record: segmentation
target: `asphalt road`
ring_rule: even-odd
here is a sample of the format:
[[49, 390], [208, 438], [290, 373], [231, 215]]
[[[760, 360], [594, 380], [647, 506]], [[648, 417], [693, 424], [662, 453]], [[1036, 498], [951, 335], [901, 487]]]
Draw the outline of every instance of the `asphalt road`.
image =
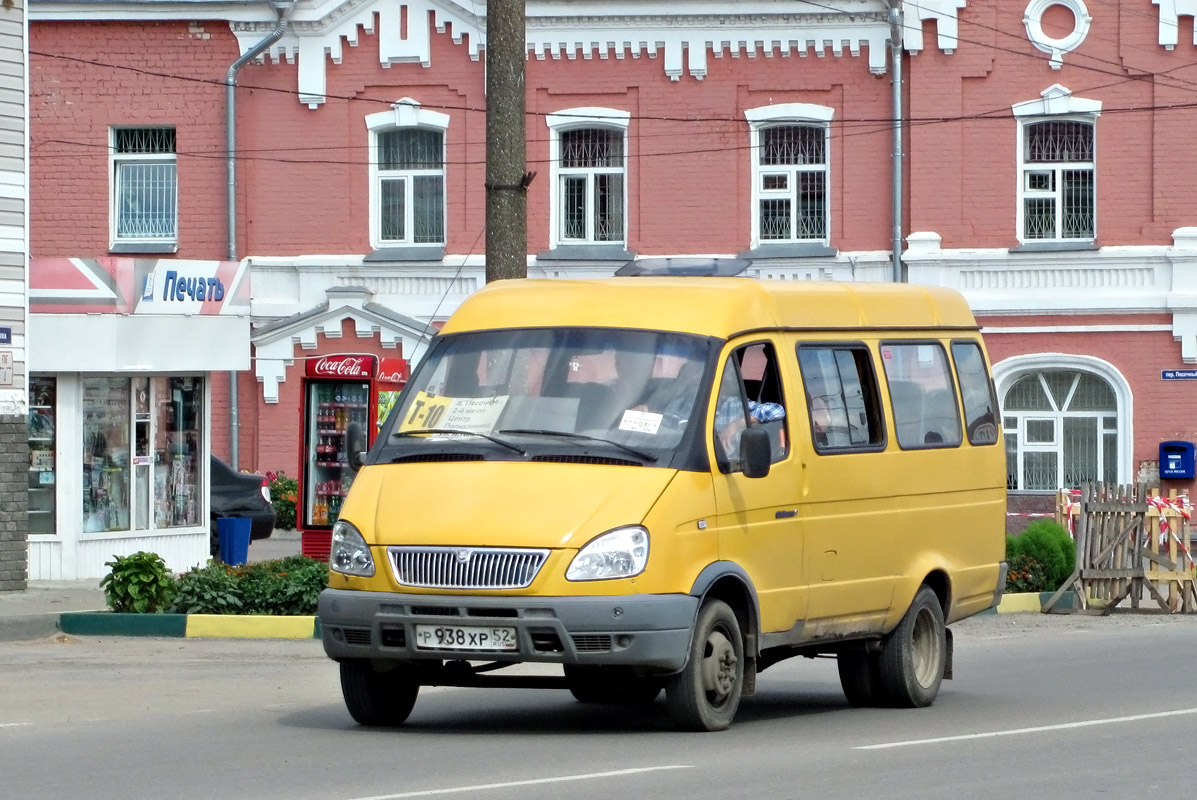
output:
[[346, 800], [455, 797], [540, 799], [616, 797], [691, 800], [710, 798], [1082, 798], [1142, 796], [1189, 798], [1197, 794], [1191, 767], [1197, 733], [1197, 615], [1094, 618], [1019, 614], [978, 617], [956, 626], [956, 673], [932, 708], [919, 710], [851, 709], [841, 695], [833, 661], [790, 660], [762, 674], [757, 697], [745, 700], [732, 730], [714, 735], [675, 732], [661, 700], [647, 711], [583, 706], [563, 691], [424, 689], [408, 724], [394, 729], [362, 729], [352, 722], [341, 703], [336, 668], [316, 641], [93, 638], [0, 643], [0, 797], [102, 800], [116, 798]]

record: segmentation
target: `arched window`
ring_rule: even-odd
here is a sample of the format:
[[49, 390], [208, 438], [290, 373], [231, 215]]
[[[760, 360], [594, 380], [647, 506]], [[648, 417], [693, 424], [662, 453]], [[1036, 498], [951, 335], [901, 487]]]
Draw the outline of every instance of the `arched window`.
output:
[[1113, 387], [1102, 376], [1078, 370], [1049, 368], [1023, 373], [1007, 385], [1002, 401], [1007, 457], [1007, 489], [1034, 491], [1076, 487], [1087, 481], [1118, 482], [1120, 445], [1118, 397]]

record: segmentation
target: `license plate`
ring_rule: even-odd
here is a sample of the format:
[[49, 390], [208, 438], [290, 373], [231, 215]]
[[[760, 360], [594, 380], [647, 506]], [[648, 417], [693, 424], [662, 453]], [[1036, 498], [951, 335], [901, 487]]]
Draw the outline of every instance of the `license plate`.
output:
[[420, 649], [454, 650], [501, 651], [515, 651], [517, 647], [516, 630], [511, 627], [485, 627], [442, 625], [417, 625], [415, 629], [416, 646]]

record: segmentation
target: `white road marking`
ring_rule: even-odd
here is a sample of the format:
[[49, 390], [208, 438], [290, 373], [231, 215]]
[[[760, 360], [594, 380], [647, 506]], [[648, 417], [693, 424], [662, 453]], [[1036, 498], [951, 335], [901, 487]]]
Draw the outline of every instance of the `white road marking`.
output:
[[417, 791], [357, 798], [352, 800], [401, 800], [405, 798], [425, 797], [519, 787], [543, 784], [558, 783], [632, 775], [658, 771], [684, 769], [692, 768], [692, 765], [667, 765], [663, 766], [629, 769], [605, 772], [562, 776], [557, 777], [508, 782]]
[[1197, 714], [1197, 707], [1170, 711], [1101, 719], [1097, 719], [1043, 726], [952, 736], [893, 742], [855, 747], [856, 750], [874, 750], [959, 741], [1068, 730], [1104, 725], [1158, 719], [1177, 716]]
[[17, 722], [15, 723], [0, 723], [0, 728], [13, 727], [30, 726], [35, 723], [23, 722]]

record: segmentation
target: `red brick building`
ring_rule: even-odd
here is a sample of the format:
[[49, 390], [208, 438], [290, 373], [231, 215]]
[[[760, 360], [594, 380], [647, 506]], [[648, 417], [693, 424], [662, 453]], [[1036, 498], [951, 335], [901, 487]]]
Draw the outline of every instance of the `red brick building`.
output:
[[[1197, 291], [1197, 206], [1185, 190], [1194, 147], [1187, 98], [1197, 81], [1191, 16], [1175, 16], [1172, 4], [1032, 0], [1015, 6], [991, 0], [928, 0], [904, 6], [895, 29], [884, 0], [815, 2], [761, 2], [626, 8], [584, 1], [527, 4], [527, 169], [537, 173], [527, 192], [529, 276], [607, 276], [630, 256], [741, 255], [752, 260], [751, 276], [804, 280], [893, 280], [893, 236], [901, 237], [903, 279], [963, 290], [985, 327], [1006, 416], [1011, 490], [1031, 499], [1086, 478], [1127, 481], [1154, 474], [1161, 440], [1196, 440]], [[206, 375], [209, 447], [244, 469], [299, 471], [299, 386], [305, 358], [340, 351], [417, 359], [435, 326], [484, 280], [485, 18], [469, 4], [354, 0], [68, 3], [32, 0], [30, 7], [31, 250], [34, 257], [244, 261], [252, 276], [249, 370]], [[895, 171], [890, 43], [894, 29], [902, 33], [901, 172]], [[237, 84], [232, 117], [226, 116], [229, 80]]]

